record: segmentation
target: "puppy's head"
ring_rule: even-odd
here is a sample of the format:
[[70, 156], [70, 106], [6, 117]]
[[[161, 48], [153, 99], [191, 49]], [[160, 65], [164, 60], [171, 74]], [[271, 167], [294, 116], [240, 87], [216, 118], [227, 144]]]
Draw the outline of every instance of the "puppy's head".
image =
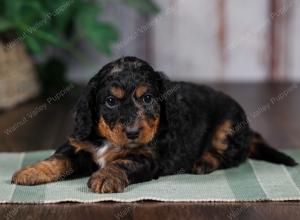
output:
[[78, 139], [85, 139], [92, 133], [108, 140], [116, 145], [132, 147], [143, 145], [148, 143], [155, 137], [160, 121], [160, 100], [159, 98], [162, 93], [164, 76], [160, 73], [154, 71], [150, 65], [144, 61], [133, 57], [125, 57], [108, 64], [103, 67], [95, 77], [91, 80], [76, 107], [74, 136]]

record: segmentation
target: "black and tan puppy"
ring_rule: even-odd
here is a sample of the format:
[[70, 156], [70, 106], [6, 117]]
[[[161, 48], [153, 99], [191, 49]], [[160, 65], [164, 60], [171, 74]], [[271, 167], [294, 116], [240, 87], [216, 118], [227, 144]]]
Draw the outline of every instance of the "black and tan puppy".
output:
[[164, 74], [157, 72], [146, 62], [134, 57], [125, 57], [105, 65], [88, 83], [75, 107], [74, 122], [74, 130], [68, 141], [62, 146], [57, 149], [53, 156], [45, 160], [24, 168], [16, 172], [12, 178], [12, 182], [16, 184], [27, 185], [41, 184], [56, 181], [68, 175], [74, 174], [81, 175], [91, 175], [88, 184], [92, 191], [102, 193], [122, 192], [129, 184], [146, 181], [166, 175], [174, 174], [183, 169], [186, 173], [205, 174], [216, 170], [235, 166], [245, 161], [248, 157], [291, 166], [297, 165], [292, 158], [269, 147], [260, 135], [250, 129], [244, 111], [233, 99], [222, 93], [207, 87], [183, 82], [175, 82], [168, 80]]

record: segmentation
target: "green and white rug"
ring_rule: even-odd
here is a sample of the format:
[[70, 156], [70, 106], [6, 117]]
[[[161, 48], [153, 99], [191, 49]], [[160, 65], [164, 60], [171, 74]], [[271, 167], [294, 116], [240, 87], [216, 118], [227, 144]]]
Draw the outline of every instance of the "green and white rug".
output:
[[[292, 168], [259, 161], [250, 160], [238, 167], [230, 169], [217, 171], [207, 175], [188, 175], [182, 170], [181, 174], [159, 178], [159, 179], [147, 182], [131, 185], [125, 189], [125, 192], [114, 194], [97, 194], [90, 192], [87, 186], [88, 178], [83, 178], [63, 181], [35, 186], [17, 186], [10, 183], [11, 177], [15, 170], [26, 165], [45, 158], [50, 155], [53, 151], [37, 151], [39, 152], [19, 153], [0, 153], [0, 203], [52, 203], [68, 201], [82, 202], [87, 203], [91, 202], [108, 201], [131, 202], [142, 200], [171, 201], [175, 202], [180, 201], [251, 201], [268, 200], [277, 201], [300, 200], [300, 166]], [[300, 150], [286, 151], [300, 162]]]

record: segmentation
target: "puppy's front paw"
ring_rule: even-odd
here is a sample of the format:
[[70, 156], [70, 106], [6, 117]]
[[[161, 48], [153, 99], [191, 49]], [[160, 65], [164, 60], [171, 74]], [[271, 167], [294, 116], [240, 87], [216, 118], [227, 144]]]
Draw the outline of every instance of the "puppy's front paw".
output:
[[48, 182], [50, 182], [49, 177], [42, 172], [42, 170], [40, 170], [34, 167], [29, 167], [22, 169], [14, 173], [13, 177], [11, 182], [15, 184], [22, 185], [33, 185], [40, 184]]
[[109, 172], [110, 168], [105, 170], [101, 170], [93, 174], [90, 178], [88, 182], [88, 186], [93, 192], [100, 193], [114, 193], [123, 192], [125, 188], [129, 183], [126, 175], [123, 171], [119, 170], [120, 171], [114, 170], [114, 172]]
[[15, 173], [12, 178], [12, 183], [22, 185], [33, 185], [47, 183], [57, 181], [72, 174], [73, 170], [69, 161], [70, 160], [64, 159], [60, 159], [53, 157], [53, 158], [39, 162], [30, 166], [28, 166], [16, 172]]

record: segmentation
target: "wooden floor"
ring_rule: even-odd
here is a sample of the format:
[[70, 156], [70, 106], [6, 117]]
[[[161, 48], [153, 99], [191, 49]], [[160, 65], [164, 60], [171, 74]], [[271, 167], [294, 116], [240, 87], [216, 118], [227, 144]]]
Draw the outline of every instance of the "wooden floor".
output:
[[[32, 219], [99, 219], [201, 219], [266, 219], [300, 219], [300, 202], [266, 202], [248, 203], [244, 202], [228, 203], [202, 203], [198, 202], [184, 203], [177, 203], [144, 201], [133, 203], [123, 203], [107, 202], [91, 204], [67, 203], [44, 205], [20, 205], [6, 204], [0, 205], [0, 216], [9, 220], [18, 219], [26, 220]], [[245, 109], [249, 117], [252, 127], [263, 134], [266, 139], [276, 148], [300, 148], [300, 86], [292, 83], [284, 84], [237, 84], [215, 85], [213, 86], [224, 91], [237, 99]], [[71, 108], [76, 100], [73, 95], [69, 95], [52, 104], [47, 103], [47, 97], [33, 100], [14, 109], [0, 114], [0, 152], [29, 151], [33, 150], [54, 148], [63, 143], [71, 129]], [[226, 105], [223, 110], [226, 111]]]

